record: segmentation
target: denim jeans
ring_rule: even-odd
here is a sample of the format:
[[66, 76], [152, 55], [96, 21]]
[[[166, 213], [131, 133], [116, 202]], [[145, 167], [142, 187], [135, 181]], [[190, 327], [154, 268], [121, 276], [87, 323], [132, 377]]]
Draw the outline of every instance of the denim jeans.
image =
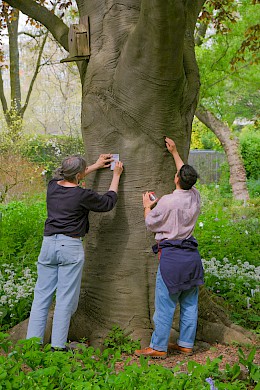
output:
[[38, 258], [38, 277], [34, 292], [34, 298], [31, 310], [27, 334], [27, 338], [38, 337], [43, 341], [49, 308], [52, 302], [53, 296], [56, 290], [56, 301], [53, 320], [51, 343], [53, 347], [57, 347], [64, 348], [67, 340], [71, 316], [77, 309], [79, 297], [82, 272], [84, 261], [84, 253], [82, 241], [78, 238], [74, 238], [60, 234], [44, 237], [40, 254]]
[[192, 348], [194, 344], [196, 333], [198, 313], [198, 287], [193, 287], [186, 291], [179, 292], [175, 294], [170, 294], [163, 280], [159, 267], [157, 272], [155, 296], [155, 312], [153, 317], [155, 328], [151, 338], [150, 347], [159, 351], [167, 351], [169, 338], [174, 314], [178, 301], [180, 305], [180, 334], [177, 343], [180, 346], [188, 348]]

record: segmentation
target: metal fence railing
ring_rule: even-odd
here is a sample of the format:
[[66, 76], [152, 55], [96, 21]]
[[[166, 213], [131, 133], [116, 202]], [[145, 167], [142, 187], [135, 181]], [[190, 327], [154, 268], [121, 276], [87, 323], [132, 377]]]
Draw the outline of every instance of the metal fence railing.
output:
[[197, 171], [200, 177], [200, 182], [204, 184], [212, 183], [213, 182], [218, 183], [220, 176], [220, 168], [223, 163], [226, 162], [226, 157], [224, 153], [212, 150], [190, 150], [188, 161], [188, 163], [194, 167]]

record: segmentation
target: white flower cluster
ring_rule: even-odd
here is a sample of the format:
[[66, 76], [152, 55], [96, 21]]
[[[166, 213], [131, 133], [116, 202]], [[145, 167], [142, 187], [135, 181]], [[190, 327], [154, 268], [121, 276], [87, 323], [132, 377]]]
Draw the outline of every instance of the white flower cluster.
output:
[[222, 262], [215, 258], [211, 258], [211, 260], [202, 259], [202, 261], [205, 272], [215, 276], [220, 279], [227, 279], [236, 278], [245, 280], [249, 280], [260, 281], [260, 266], [255, 266], [248, 263], [250, 262], [242, 262], [241, 260], [237, 260], [237, 264], [230, 263], [228, 259], [224, 258]]
[[[209, 285], [208, 288], [218, 293], [222, 293], [222, 289], [231, 291], [236, 289], [236, 282], [242, 282], [245, 288], [246, 298], [246, 306], [248, 310], [252, 306], [251, 302], [260, 292], [260, 285], [256, 283], [260, 282], [260, 267], [252, 265], [247, 262], [242, 263], [242, 261], [238, 259], [237, 264], [230, 263], [228, 259], [224, 258], [222, 262], [215, 259], [217, 258], [213, 258], [209, 260], [202, 259], [203, 264], [205, 273], [205, 278]], [[210, 280], [211, 275], [216, 278], [220, 281], [214, 281], [213, 284]], [[207, 276], [209, 276], [209, 280], [207, 281]]]
[[61, 155], [61, 151], [59, 147], [56, 144], [56, 142], [50, 139], [50, 141], [49, 139], [46, 143], [47, 146], [51, 145], [54, 149], [55, 150], [54, 152], [56, 156], [60, 156]]
[[[19, 272], [16, 272], [14, 264], [1, 264], [2, 271], [0, 273], [0, 319], [6, 310], [2, 310], [5, 308], [12, 312], [15, 306], [19, 305], [19, 301], [25, 298], [28, 298], [32, 296], [35, 284], [36, 278], [36, 272], [33, 272], [27, 267], [23, 269]], [[10, 316], [12, 317], [15, 315], [11, 312]]]

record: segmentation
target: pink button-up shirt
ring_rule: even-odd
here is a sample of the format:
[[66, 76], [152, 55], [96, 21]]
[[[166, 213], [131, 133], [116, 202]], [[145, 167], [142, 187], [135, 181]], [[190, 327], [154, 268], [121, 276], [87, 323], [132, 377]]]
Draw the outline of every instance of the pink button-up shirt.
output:
[[157, 204], [147, 216], [145, 222], [147, 229], [155, 233], [155, 240], [160, 241], [166, 239], [171, 240], [182, 239], [186, 239], [191, 236], [200, 211], [200, 194], [196, 188], [193, 187], [189, 190], [184, 190], [178, 189], [174, 190], [172, 194], [165, 195], [159, 200]]

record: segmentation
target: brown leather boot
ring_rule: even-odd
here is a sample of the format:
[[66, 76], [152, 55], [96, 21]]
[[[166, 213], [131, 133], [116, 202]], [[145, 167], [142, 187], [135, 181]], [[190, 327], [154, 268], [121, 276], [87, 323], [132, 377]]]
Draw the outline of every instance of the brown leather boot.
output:
[[140, 357], [141, 356], [149, 357], [157, 359], [165, 359], [167, 356], [167, 352], [162, 351], [158, 351], [153, 349], [149, 347], [147, 347], [145, 348], [140, 350], [136, 350], [135, 353], [135, 355]]
[[175, 352], [190, 356], [191, 354], [192, 356], [193, 352], [192, 348], [188, 348], [182, 347], [177, 344], [169, 343], [168, 346], [168, 351], [169, 353], [173, 353]]

